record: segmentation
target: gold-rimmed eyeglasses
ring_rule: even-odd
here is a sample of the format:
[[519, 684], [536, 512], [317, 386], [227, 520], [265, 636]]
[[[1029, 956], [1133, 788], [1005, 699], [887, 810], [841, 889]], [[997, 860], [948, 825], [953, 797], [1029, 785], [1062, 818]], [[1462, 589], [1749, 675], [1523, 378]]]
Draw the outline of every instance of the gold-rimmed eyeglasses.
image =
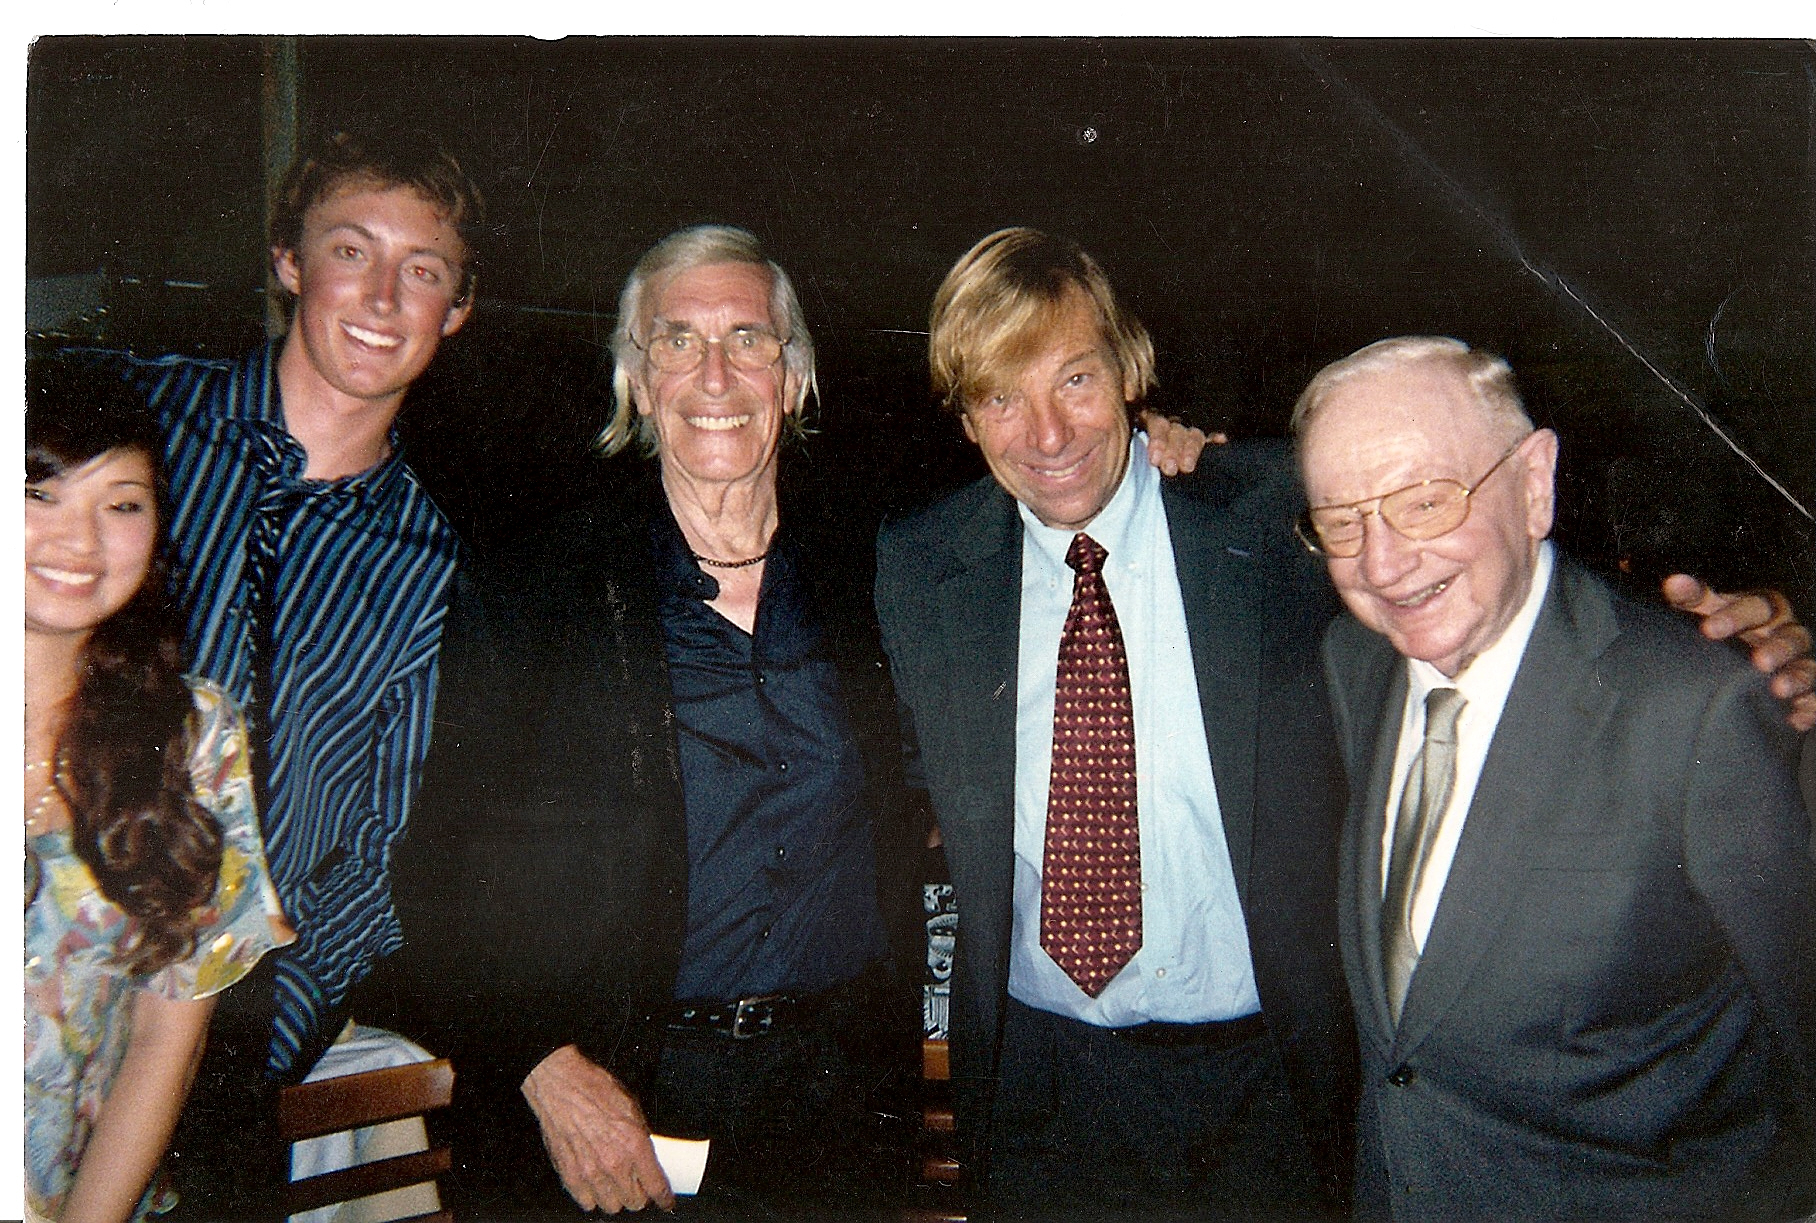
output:
[[1370, 514], [1378, 515], [1383, 523], [1406, 539], [1423, 542], [1457, 530], [1467, 519], [1471, 504], [1470, 499], [1525, 442], [1524, 438], [1503, 454], [1472, 486], [1447, 478], [1425, 480], [1380, 496], [1346, 504], [1318, 506], [1307, 509], [1293, 525], [1299, 540], [1313, 553], [1342, 560], [1360, 556], [1364, 546], [1365, 520]]
[[790, 341], [762, 328], [747, 327], [735, 329], [722, 337], [707, 337], [691, 329], [674, 329], [658, 333], [645, 345], [632, 338], [632, 344], [647, 354], [653, 366], [665, 373], [686, 373], [701, 365], [710, 345], [720, 345], [727, 361], [735, 367], [752, 372], [764, 370], [775, 364]]

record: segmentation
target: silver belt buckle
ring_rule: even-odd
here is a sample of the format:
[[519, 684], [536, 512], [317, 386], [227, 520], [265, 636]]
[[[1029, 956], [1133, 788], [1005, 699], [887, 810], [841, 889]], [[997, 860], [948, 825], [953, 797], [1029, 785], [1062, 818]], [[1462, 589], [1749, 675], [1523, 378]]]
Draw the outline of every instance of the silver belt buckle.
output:
[[780, 995], [774, 994], [740, 999], [736, 1003], [730, 1035], [735, 1039], [748, 1039], [765, 1034], [773, 1023], [773, 1009], [771, 1005]]

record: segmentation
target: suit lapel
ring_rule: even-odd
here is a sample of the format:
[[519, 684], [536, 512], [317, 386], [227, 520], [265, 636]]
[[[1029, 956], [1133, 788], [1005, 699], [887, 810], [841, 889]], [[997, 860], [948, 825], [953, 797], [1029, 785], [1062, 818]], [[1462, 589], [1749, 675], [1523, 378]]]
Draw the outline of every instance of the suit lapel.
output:
[[1239, 897], [1246, 911], [1254, 826], [1256, 747], [1264, 730], [1258, 724], [1266, 609], [1255, 596], [1255, 565], [1245, 550], [1234, 546], [1236, 535], [1225, 513], [1199, 499], [1181, 494], [1167, 481], [1162, 490], [1218, 800]]
[[955, 522], [950, 546], [956, 563], [934, 583], [950, 657], [966, 664], [952, 676], [962, 696], [952, 707], [962, 716], [975, 718], [975, 724], [965, 728], [977, 748], [971, 758], [984, 774], [1002, 779], [1004, 792], [1013, 795], [1013, 766], [1005, 772], [1001, 762], [1014, 760], [1022, 565], [1020, 524], [1011, 499], [992, 486], [974, 509]]
[[1421, 960], [1410, 987], [1396, 1046], [1401, 1056], [1413, 1049], [1454, 1004], [1489, 947], [1495, 942], [1514, 891], [1529, 884], [1521, 865], [1529, 860], [1534, 820], [1568, 808], [1583, 746], [1595, 739], [1618, 701], [1614, 691], [1596, 681], [1593, 664], [1618, 632], [1607, 595], [1587, 581], [1560, 556], [1549, 597], [1537, 623], [1498, 724]]
[[1347, 945], [1357, 949], [1354, 974], [1361, 983], [1355, 1001], [1374, 1021], [1369, 1030], [1385, 1035], [1382, 1045], [1390, 1044], [1393, 1025], [1386, 998], [1381, 955], [1382, 855], [1385, 815], [1408, 683], [1405, 665], [1384, 639], [1350, 621], [1343, 626], [1347, 631], [1332, 638], [1333, 659], [1343, 677], [1341, 695], [1352, 721], [1345, 728], [1350, 777], [1358, 790], [1345, 828], [1340, 866], [1341, 890], [1339, 917]]
[[979, 951], [979, 963], [999, 966], [1004, 977], [995, 987], [1005, 989], [1013, 891], [1017, 684], [1022, 570], [1022, 529], [1013, 501], [991, 482], [974, 503], [960, 503], [947, 537], [951, 563], [933, 579], [931, 595], [937, 602], [944, 641], [940, 651], [955, 698], [944, 705], [950, 716], [963, 723], [941, 737], [965, 745], [957, 791], [964, 799], [942, 814], [942, 820], [957, 818], [966, 826], [948, 832], [969, 842], [967, 857], [981, 877], [966, 893], [969, 927], [996, 945]]

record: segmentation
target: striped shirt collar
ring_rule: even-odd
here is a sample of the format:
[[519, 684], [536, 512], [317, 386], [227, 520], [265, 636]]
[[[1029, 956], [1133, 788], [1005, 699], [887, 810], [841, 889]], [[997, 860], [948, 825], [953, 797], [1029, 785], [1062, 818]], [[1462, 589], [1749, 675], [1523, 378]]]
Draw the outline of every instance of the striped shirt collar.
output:
[[273, 338], [245, 365], [249, 394], [220, 397], [210, 405], [220, 409], [220, 418], [246, 426], [261, 443], [255, 448], [255, 462], [266, 481], [308, 496], [346, 497], [369, 503], [391, 496], [405, 478], [406, 463], [401, 440], [395, 425], [388, 431], [389, 455], [373, 466], [352, 475], [329, 480], [306, 479], [307, 452], [287, 428], [282, 415], [279, 363], [284, 338]]

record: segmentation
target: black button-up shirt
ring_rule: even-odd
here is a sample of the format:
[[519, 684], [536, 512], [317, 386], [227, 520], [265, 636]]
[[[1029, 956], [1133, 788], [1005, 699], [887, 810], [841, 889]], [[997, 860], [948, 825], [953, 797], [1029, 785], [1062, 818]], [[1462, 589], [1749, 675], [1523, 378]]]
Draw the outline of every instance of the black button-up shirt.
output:
[[677, 721], [687, 826], [689, 870], [687, 927], [675, 992], [677, 999], [726, 999], [772, 992], [815, 992], [849, 980], [885, 951], [877, 906], [872, 816], [860, 802], [863, 768], [833, 661], [799, 566], [803, 558], [782, 528], [774, 537], [765, 568], [754, 631], [749, 635], [706, 604], [718, 595], [718, 583], [694, 561], [671, 514], [660, 513], [651, 530], [661, 590], [660, 610]]

